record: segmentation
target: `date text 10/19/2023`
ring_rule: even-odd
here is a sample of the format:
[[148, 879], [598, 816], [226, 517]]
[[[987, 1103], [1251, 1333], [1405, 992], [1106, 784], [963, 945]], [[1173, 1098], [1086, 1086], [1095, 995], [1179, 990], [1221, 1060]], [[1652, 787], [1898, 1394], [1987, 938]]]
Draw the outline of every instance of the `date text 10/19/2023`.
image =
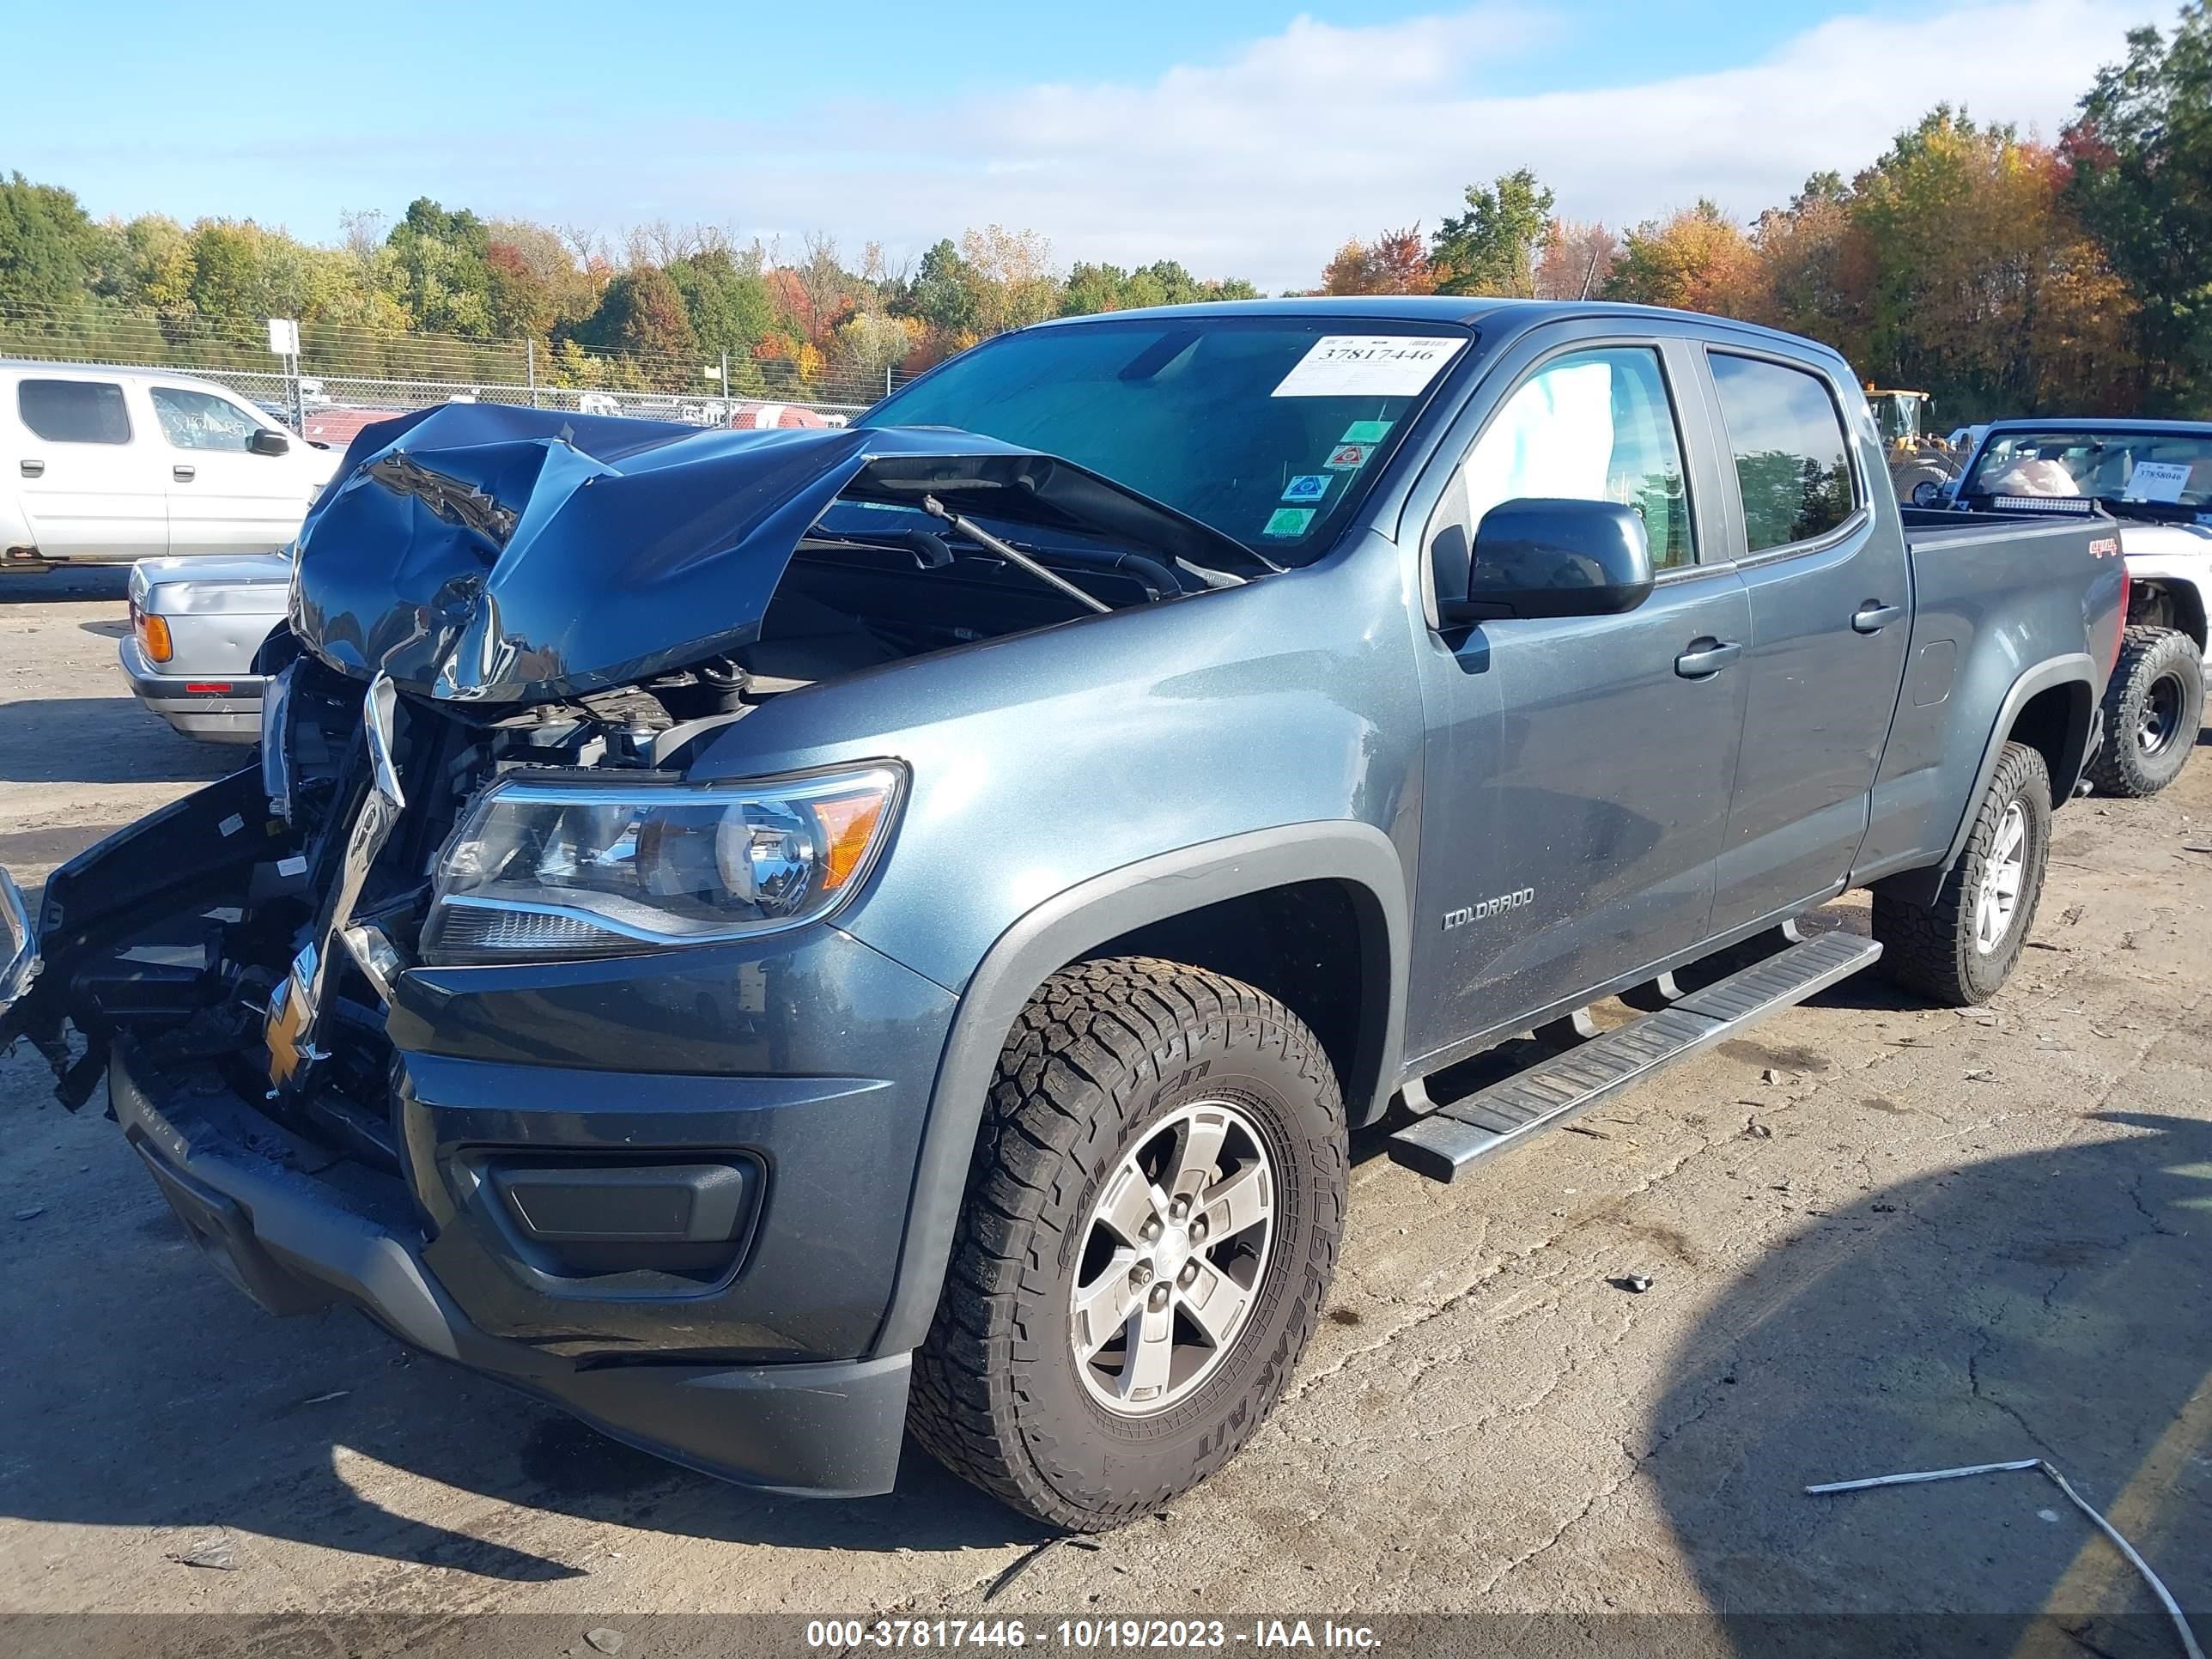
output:
[[1233, 1625], [1219, 1620], [1091, 1618], [1030, 1622], [1018, 1619], [986, 1620], [907, 1618], [811, 1620], [805, 1636], [808, 1648], [936, 1649], [1054, 1647], [1079, 1650], [1162, 1650], [1224, 1648], [1297, 1649], [1373, 1651], [1382, 1641], [1370, 1626], [1323, 1620], [1257, 1619]]

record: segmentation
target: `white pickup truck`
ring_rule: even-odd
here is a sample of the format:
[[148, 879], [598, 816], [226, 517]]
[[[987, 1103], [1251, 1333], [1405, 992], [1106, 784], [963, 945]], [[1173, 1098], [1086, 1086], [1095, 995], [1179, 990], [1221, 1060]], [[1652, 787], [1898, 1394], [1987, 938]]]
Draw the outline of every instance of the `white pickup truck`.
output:
[[2130, 582], [2124, 647], [2106, 692], [2105, 743], [2088, 771], [2100, 793], [2127, 796], [2154, 794], [2178, 776], [2197, 738], [2205, 704], [2202, 659], [2207, 643], [2208, 597], [2212, 597], [2212, 423], [2088, 417], [2038, 417], [1996, 422], [1984, 428], [1955, 483], [1917, 490], [1919, 503], [2112, 515]]
[[0, 570], [33, 571], [82, 563], [125, 563], [144, 557], [264, 553], [284, 548], [298, 532], [307, 507], [338, 464], [340, 451], [290, 434], [247, 401], [223, 386], [169, 371], [0, 360]]

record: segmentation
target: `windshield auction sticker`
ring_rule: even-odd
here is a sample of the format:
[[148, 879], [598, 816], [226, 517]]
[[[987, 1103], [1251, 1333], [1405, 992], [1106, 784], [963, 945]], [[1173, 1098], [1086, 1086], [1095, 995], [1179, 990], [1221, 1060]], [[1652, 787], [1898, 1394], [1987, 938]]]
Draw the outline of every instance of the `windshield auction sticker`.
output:
[[2175, 503], [2186, 488], [2193, 469], [2188, 463], [2141, 461], [2135, 465], [2126, 485], [2125, 499], [2148, 502]]
[[1408, 336], [1328, 336], [1321, 337], [1273, 390], [1273, 397], [1327, 397], [1346, 396], [1408, 397], [1419, 394], [1466, 343], [1463, 338]]

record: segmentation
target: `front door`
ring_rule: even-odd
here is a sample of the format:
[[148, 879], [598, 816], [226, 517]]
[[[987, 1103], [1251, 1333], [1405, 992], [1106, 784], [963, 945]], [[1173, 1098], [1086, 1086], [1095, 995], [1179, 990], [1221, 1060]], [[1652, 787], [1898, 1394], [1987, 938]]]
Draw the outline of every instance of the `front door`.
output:
[[1711, 534], [1698, 500], [1708, 476], [1686, 471], [1682, 399], [1674, 392], [1691, 363], [1680, 342], [1607, 340], [1540, 354], [1488, 417], [1444, 492], [1425, 538], [1467, 533], [1492, 506], [1525, 496], [1602, 499], [1634, 506], [1644, 520], [1658, 580], [1645, 604], [1625, 615], [1595, 618], [1507, 619], [1428, 635], [1422, 675], [1429, 732], [1417, 894], [1416, 993], [1409, 1014], [1409, 1055], [1437, 1055], [1698, 943], [1705, 935], [1745, 714], [1743, 678], [1729, 659], [1748, 636], [1748, 599], [1732, 568], [1699, 562]]
[[1894, 517], [1872, 512], [1867, 491], [1888, 487], [1866, 444], [1856, 468], [1837, 386], [1803, 366], [1717, 348], [1707, 353], [1716, 402], [1741, 501], [1739, 566], [1751, 603], [1751, 642], [1743, 663], [1748, 699], [1744, 744], [1717, 884], [1714, 931], [1741, 927], [1833, 893], [1846, 878], [1868, 828], [1872, 786], [1899, 696], [1911, 623], [1908, 555]]
[[[148, 392], [166, 447], [171, 551], [179, 554], [272, 552], [288, 544], [300, 528], [309, 497], [293, 453], [268, 454], [250, 448], [257, 431], [275, 430], [241, 406], [205, 390], [153, 384]], [[300, 441], [281, 434], [289, 447]]]
[[167, 550], [167, 513], [158, 436], [143, 429], [118, 382], [58, 374], [25, 376], [15, 382], [14, 415], [21, 430], [12, 444], [18, 476], [6, 481], [21, 501], [35, 548], [50, 557], [130, 559], [161, 555]]

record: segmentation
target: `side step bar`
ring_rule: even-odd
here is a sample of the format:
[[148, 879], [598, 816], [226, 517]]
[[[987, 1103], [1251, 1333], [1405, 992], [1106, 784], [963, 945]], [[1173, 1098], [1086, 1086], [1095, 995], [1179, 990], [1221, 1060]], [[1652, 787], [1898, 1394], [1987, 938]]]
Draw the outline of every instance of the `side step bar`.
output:
[[1808, 939], [1467, 1097], [1443, 1106], [1390, 1137], [1387, 1147], [1393, 1160], [1425, 1176], [1448, 1183], [1483, 1157], [1508, 1149], [1642, 1081], [1668, 1065], [1731, 1036], [1776, 1010], [1794, 1005], [1869, 965], [1882, 954], [1881, 943], [1848, 934], [1827, 933]]

